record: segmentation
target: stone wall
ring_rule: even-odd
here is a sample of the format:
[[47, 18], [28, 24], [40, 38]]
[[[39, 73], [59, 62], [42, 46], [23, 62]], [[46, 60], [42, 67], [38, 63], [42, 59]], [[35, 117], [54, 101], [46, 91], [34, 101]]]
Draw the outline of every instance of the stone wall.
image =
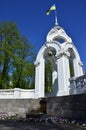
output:
[[35, 114], [40, 111], [47, 114], [48, 115], [54, 115], [58, 116], [63, 117], [74, 120], [76, 119], [77, 120], [82, 120], [82, 121], [86, 120], [86, 94], [79, 94], [77, 95], [64, 96], [58, 97], [51, 97], [39, 99], [0, 99], [0, 113], [11, 113], [18, 114], [20, 118], [21, 117], [26, 117], [26, 115], [30, 114], [35, 112]]
[[27, 117], [25, 116], [33, 111], [35, 111], [39, 110], [40, 106], [40, 100], [38, 99], [0, 99], [0, 113], [11, 113], [18, 114], [19, 117]]
[[86, 120], [86, 94], [80, 94], [76, 95], [67, 96], [55, 97], [51, 97], [47, 98], [47, 102], [46, 109], [48, 115], [55, 115], [60, 116], [71, 119], [74, 120], [72, 119], [81, 120]]

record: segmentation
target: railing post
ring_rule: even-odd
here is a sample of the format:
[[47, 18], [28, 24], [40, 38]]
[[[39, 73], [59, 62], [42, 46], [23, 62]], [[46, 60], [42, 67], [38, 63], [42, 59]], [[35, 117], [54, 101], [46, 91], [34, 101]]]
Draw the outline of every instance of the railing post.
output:
[[76, 94], [76, 79], [77, 78], [73, 77], [69, 79], [70, 83], [70, 94]]
[[14, 96], [15, 98], [19, 98], [20, 96], [20, 89], [18, 88], [14, 88]]

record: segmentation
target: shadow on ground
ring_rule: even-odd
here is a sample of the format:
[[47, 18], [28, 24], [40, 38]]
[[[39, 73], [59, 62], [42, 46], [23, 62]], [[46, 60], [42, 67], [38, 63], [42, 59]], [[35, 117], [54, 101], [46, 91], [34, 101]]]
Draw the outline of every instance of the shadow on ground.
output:
[[0, 123], [0, 130], [86, 130], [85, 128], [83, 128], [67, 125], [63, 124], [59, 124], [45, 123], [40, 123], [26, 122], [11, 120], [5, 121], [7, 120], [1, 120]]

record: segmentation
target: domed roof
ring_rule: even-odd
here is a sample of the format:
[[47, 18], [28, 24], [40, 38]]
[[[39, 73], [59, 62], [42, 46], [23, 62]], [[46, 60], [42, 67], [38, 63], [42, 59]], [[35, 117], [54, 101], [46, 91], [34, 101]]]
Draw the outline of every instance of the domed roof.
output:
[[68, 42], [72, 42], [71, 38], [67, 35], [63, 28], [57, 25], [56, 25], [48, 32], [46, 40], [47, 42], [54, 41], [58, 39], [63, 39], [65, 43], [67, 41]]

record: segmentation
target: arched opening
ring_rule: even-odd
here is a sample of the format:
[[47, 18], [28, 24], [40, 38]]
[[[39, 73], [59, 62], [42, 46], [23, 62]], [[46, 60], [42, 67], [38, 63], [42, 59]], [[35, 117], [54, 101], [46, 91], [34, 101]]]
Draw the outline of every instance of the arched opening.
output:
[[56, 74], [57, 76], [57, 66], [55, 62], [56, 62], [56, 56], [55, 58], [56, 52], [55, 48], [51, 47], [49, 47], [45, 50], [44, 54], [45, 64], [45, 95], [48, 96], [56, 96], [57, 88], [58, 87], [57, 82], [58, 84], [57, 79], [58, 81]]
[[69, 48], [68, 50], [70, 54], [69, 61], [69, 65], [70, 73], [70, 77], [74, 77], [74, 62], [75, 56], [74, 52], [72, 48]]
[[52, 66], [49, 60], [46, 60], [45, 63], [45, 94], [50, 93], [48, 92], [52, 92], [53, 88], [52, 87]]
[[69, 63], [70, 73], [70, 77], [74, 77], [74, 68], [73, 63], [73, 59], [69, 59]]
[[60, 43], [61, 44], [67, 41], [66, 40], [66, 39], [62, 37], [56, 37], [52, 40], [54, 40]]

